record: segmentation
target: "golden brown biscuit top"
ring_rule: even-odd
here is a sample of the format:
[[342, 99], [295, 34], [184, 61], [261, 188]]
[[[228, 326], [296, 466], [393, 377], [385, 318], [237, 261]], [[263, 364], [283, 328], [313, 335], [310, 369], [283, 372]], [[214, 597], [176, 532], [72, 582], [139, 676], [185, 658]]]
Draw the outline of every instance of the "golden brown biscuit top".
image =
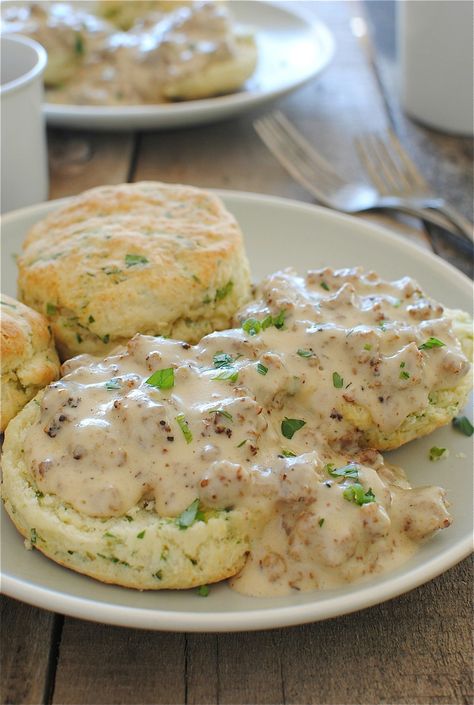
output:
[[24, 360], [32, 356], [36, 350], [47, 348], [51, 340], [51, 335], [45, 317], [13, 298], [2, 293], [0, 301], [1, 307], [0, 329], [1, 339], [1, 371], [2, 375], [12, 369], [20, 366]]

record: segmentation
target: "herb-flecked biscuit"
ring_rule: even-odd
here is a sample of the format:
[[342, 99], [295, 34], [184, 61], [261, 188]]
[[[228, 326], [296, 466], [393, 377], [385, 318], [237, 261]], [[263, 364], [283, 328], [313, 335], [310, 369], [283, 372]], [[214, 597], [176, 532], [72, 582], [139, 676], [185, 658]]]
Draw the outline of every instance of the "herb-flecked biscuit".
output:
[[8, 423], [39, 390], [57, 378], [59, 374], [59, 362], [50, 330], [45, 318], [13, 298], [1, 294], [1, 388], [0, 431], [4, 430]]
[[250, 296], [250, 275], [241, 232], [236, 221], [217, 196], [195, 187], [155, 182], [143, 182], [96, 188], [85, 192], [34, 226], [27, 235], [23, 253], [18, 260], [20, 299], [49, 318], [60, 355], [63, 359], [82, 353], [102, 354], [138, 333], [167, 336], [194, 342], [211, 331], [228, 327], [236, 310]]
[[34, 476], [26, 464], [22, 450], [29, 428], [38, 420], [43, 392], [39, 393], [11, 423], [7, 429], [2, 457], [2, 497], [7, 511], [16, 527], [29, 543], [59, 564], [104, 582], [139, 589], [184, 589], [219, 581], [234, 575], [243, 567], [247, 556], [249, 521], [245, 511], [222, 511], [210, 510], [200, 514], [189, 526], [175, 518], [159, 517], [149, 503], [142, 501], [122, 516], [105, 519], [88, 516], [79, 512], [55, 495], [42, 493], [35, 484]]

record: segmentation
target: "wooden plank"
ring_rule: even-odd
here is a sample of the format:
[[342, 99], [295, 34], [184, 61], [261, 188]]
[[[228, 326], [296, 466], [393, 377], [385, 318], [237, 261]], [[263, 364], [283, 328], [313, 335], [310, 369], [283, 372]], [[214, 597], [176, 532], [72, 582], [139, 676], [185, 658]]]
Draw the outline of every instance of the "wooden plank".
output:
[[49, 129], [48, 134], [48, 143], [50, 178], [50, 189], [49, 198], [54, 199], [80, 193], [85, 190], [100, 185], [122, 183], [128, 180], [134, 153], [135, 137], [132, 133], [98, 133]]
[[65, 620], [52, 703], [60, 705], [82, 705], [130, 703], [142, 705], [151, 704], [172, 704], [185, 702], [185, 635], [135, 630], [91, 623], [69, 618]]
[[1, 617], [2, 646], [0, 656], [1, 690], [0, 701], [12, 705], [33, 705], [47, 702], [54, 674], [54, 658], [63, 618], [50, 612], [44, 611], [2, 596], [1, 601]]
[[382, 703], [443, 705], [472, 702], [472, 672], [469, 648], [472, 625], [472, 565], [469, 559], [439, 578], [397, 599], [349, 616], [279, 632], [280, 642], [276, 653], [281, 655], [287, 701], [294, 704], [349, 705], [375, 705]]

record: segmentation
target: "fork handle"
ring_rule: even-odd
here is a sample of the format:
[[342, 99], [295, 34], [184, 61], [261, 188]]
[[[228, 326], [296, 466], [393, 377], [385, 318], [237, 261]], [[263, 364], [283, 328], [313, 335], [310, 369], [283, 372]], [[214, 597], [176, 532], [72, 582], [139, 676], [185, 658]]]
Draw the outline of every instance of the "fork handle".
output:
[[456, 229], [456, 234], [471, 243], [474, 241], [473, 234], [473, 228], [469, 221], [462, 216], [449, 206], [441, 199], [404, 199], [396, 197], [384, 197], [378, 200], [377, 206], [383, 208], [394, 209], [412, 216], [419, 218], [424, 221], [445, 229], [448, 227], [447, 219]]

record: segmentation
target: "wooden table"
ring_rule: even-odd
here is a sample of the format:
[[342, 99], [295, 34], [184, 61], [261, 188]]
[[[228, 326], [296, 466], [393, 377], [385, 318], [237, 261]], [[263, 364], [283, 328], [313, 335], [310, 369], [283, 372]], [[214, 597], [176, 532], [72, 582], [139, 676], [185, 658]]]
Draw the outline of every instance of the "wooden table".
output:
[[[356, 614], [304, 626], [271, 631], [213, 635], [158, 633], [94, 624], [37, 609], [4, 597], [2, 603], [2, 703], [362, 703], [472, 703], [471, 598], [472, 565], [468, 559], [430, 583], [396, 599]], [[390, 124], [437, 192], [442, 194], [472, 220], [472, 141], [431, 131], [406, 119], [399, 106], [396, 88], [394, 45], [394, 4], [375, 1], [367, 3], [336, 1], [303, 3], [305, 11], [316, 14], [332, 28], [338, 48], [333, 63], [322, 76], [279, 103], [280, 108], [336, 163], [358, 175], [350, 139], [361, 130], [384, 130]], [[311, 202], [309, 195], [289, 178], [259, 141], [251, 125], [256, 113], [214, 125], [177, 131], [109, 134], [51, 130], [49, 134], [51, 173], [51, 198], [74, 194], [94, 185], [153, 179], [268, 193]], [[432, 241], [416, 221], [399, 221], [373, 214], [363, 217], [381, 222], [423, 247], [431, 249], [470, 274], [473, 263], [435, 237]], [[361, 26], [353, 17], [365, 14], [370, 29], [368, 41], [360, 42], [351, 30]]]

